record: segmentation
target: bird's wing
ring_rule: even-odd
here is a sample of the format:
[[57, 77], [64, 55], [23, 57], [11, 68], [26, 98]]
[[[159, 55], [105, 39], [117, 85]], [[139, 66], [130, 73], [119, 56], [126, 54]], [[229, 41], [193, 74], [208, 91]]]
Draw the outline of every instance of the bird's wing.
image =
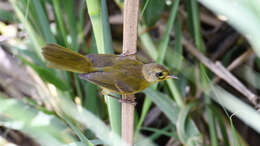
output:
[[115, 83], [114, 75], [110, 72], [104, 72], [100, 71], [102, 72], [93, 72], [85, 74], [81, 74], [79, 75], [81, 79], [87, 80], [88, 81], [102, 88], [104, 88], [113, 92], [119, 93], [119, 92], [116, 86], [115, 85], [116, 81]]
[[91, 61], [94, 67], [98, 67], [99, 68], [104, 67], [113, 66], [115, 62], [119, 56], [118, 55], [110, 54], [88, 54], [86, 57]]

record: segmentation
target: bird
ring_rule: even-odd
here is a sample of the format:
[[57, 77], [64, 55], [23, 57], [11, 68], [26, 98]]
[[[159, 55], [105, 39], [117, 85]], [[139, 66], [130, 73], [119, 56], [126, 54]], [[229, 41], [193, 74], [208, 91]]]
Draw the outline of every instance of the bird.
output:
[[172, 78], [177, 80], [177, 76], [170, 74], [169, 70], [162, 65], [154, 63], [144, 63], [137, 59], [133, 59], [132, 57], [112, 54], [89, 54], [85, 56], [79, 53], [75, 52], [70, 49], [61, 46], [56, 44], [48, 44], [42, 48], [42, 53], [44, 57], [47, 62], [47, 66], [52, 68], [61, 69], [68, 71], [79, 73], [79, 77], [84, 80], [86, 80], [109, 92], [115, 93], [123, 95], [134, 94], [140, 92], [154, 83], [166, 80]]

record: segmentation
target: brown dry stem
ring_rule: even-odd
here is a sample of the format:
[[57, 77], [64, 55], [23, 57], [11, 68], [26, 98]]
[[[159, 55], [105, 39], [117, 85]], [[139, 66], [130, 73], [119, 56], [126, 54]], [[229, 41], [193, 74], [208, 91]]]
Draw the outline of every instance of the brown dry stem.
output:
[[[138, 16], [139, 4], [139, 0], [125, 0], [124, 3], [124, 9], [123, 14], [124, 12], [123, 25], [123, 51], [122, 55], [129, 55], [136, 54], [137, 34]], [[134, 141], [133, 137], [134, 133], [134, 111], [135, 105], [133, 104], [126, 103], [122, 103], [122, 138], [131, 146], [133, 146]], [[136, 96], [132, 95], [123, 95], [122, 98], [134, 101]]]
[[[229, 66], [228, 64], [227, 70], [231, 71], [233, 70], [240, 65], [245, 62], [249, 59], [252, 54], [253, 56], [253, 50], [251, 49], [249, 49], [240, 56], [233, 61]], [[220, 79], [219, 77], [215, 77], [213, 80], [213, 83], [217, 83]]]
[[193, 55], [199, 60], [214, 73], [220, 78], [227, 82], [229, 85], [233, 87], [242, 94], [256, 107], [258, 107], [258, 97], [252, 92], [243, 84], [231, 73], [218, 61], [215, 63], [214, 63], [209, 59], [197, 50], [192, 43], [187, 40], [187, 39], [183, 37], [182, 42], [188, 52], [189, 52]]

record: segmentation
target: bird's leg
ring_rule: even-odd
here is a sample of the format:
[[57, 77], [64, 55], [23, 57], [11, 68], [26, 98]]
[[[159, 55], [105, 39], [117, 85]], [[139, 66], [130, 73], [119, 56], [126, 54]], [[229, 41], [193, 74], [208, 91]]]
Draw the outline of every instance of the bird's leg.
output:
[[130, 59], [136, 60], [136, 52], [135, 54], [131, 54], [123, 53], [119, 55], [121, 60], [121, 58], [126, 58], [126, 56], [129, 60]]
[[106, 95], [111, 97], [119, 101], [119, 102], [123, 99], [116, 97], [118, 96], [115, 96], [106, 91], [107, 90], [102, 89], [101, 92], [103, 95]]
[[116, 83], [115, 85], [117, 89], [118, 89], [122, 96], [121, 97], [121, 102], [119, 99], [119, 102], [124, 103], [126, 103], [136, 105], [136, 103], [134, 99], [124, 99], [123, 96], [124, 94], [126, 97], [126, 93], [125, 95], [123, 91]]
[[104, 90], [103, 90], [100, 92], [104, 95], [106, 95], [115, 99], [119, 102], [122, 103], [127, 103], [136, 105], [136, 102], [134, 101], [129, 99], [125, 99], [119, 98], [116, 96], [109, 94], [110, 93]]
[[121, 98], [123, 99], [119, 100], [119, 102], [124, 103], [126, 103], [135, 105], [138, 104], [134, 101], [130, 99], [125, 99]]

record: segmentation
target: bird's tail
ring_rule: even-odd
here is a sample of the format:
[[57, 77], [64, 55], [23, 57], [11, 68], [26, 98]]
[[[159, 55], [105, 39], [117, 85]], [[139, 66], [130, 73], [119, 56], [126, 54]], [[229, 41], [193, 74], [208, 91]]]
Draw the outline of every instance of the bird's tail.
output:
[[86, 57], [82, 55], [67, 48], [54, 44], [48, 44], [43, 48], [42, 49], [42, 53], [44, 57], [47, 61], [47, 66], [53, 68], [63, 69], [69, 71], [80, 73], [87, 73], [93, 70], [93, 65], [90, 60]]

